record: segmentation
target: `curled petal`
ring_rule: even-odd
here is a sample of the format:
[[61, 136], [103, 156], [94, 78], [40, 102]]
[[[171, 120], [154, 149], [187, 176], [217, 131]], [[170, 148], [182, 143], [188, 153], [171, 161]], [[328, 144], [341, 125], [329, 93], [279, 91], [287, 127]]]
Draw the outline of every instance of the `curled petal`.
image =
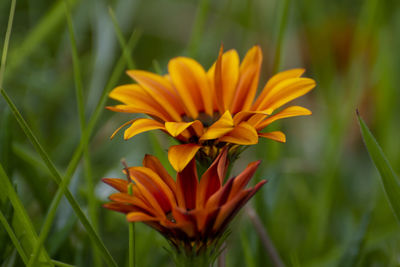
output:
[[136, 135], [141, 133], [144, 132], [157, 129], [165, 129], [164, 125], [163, 124], [152, 119], [142, 118], [144, 119], [138, 119], [133, 122], [129, 128], [125, 130], [124, 137], [125, 140], [129, 139]]
[[199, 149], [201, 148], [201, 146], [196, 144], [184, 144], [180, 145], [170, 146], [168, 153], [168, 157], [169, 161], [173, 167], [177, 172], [181, 172], [194, 157]]
[[211, 125], [201, 137], [200, 139], [201, 141], [219, 138], [219, 137], [223, 136], [233, 130], [233, 128], [234, 124], [233, 119], [229, 111], [226, 111], [221, 117], [221, 118]]
[[242, 122], [237, 126], [234, 127], [234, 129], [224, 136], [220, 138], [219, 139], [220, 142], [224, 142], [237, 144], [242, 145], [248, 145], [257, 144], [258, 142], [258, 135], [254, 127], [250, 125], [250, 124], [246, 122]]
[[267, 138], [273, 140], [284, 143], [286, 142], [286, 138], [285, 134], [280, 131], [273, 131], [275, 132], [263, 133], [262, 133], [257, 134], [261, 137]]

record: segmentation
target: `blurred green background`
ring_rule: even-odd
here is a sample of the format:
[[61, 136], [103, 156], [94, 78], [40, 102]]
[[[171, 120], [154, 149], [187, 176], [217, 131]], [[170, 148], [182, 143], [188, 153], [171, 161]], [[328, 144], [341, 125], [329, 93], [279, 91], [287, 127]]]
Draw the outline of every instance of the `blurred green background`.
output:
[[[209, 0], [134, 0], [128, 1], [70, 0], [69, 4], [80, 63], [85, 121], [90, 121], [105, 89], [131, 81], [123, 72], [133, 63], [135, 68], [165, 73], [168, 60], [179, 55], [192, 56], [208, 69], [216, 58], [222, 42], [226, 49], [236, 48], [241, 57], [255, 44], [261, 45], [264, 56], [260, 90], [276, 69], [283, 70], [295, 67], [306, 67], [306, 76], [317, 80], [317, 87], [310, 93], [294, 102], [313, 110], [313, 116], [288, 119], [268, 129], [281, 129], [287, 134], [287, 144], [280, 144], [266, 139], [246, 150], [232, 172], [236, 174], [251, 161], [259, 159], [263, 161], [253, 182], [263, 178], [270, 181], [251, 201], [267, 230], [282, 259], [287, 266], [400, 266], [400, 228], [387, 202], [376, 171], [362, 142], [355, 112], [357, 107], [371, 129], [398, 174], [400, 163], [400, 74], [400, 2], [396, 0], [333, 1], [325, 0], [273, 0], [269, 1]], [[71, 44], [68, 30], [64, 1], [34, 0], [17, 0], [3, 86], [59, 170], [64, 174], [81, 137], [81, 132], [75, 87]], [[101, 116], [95, 125], [85, 156], [74, 173], [69, 188], [91, 220], [119, 266], [128, 266], [128, 226], [123, 215], [103, 209], [101, 205], [113, 191], [101, 182], [102, 177], [123, 177], [120, 160], [124, 157], [130, 166], [140, 165], [145, 153], [164, 155], [170, 140], [160, 133], [142, 134], [125, 142], [120, 134], [112, 140], [108, 138], [118, 126], [133, 116], [128, 114], [116, 114], [101, 107]], [[14, 118], [4, 99], [0, 97], [0, 162], [14, 185], [36, 229], [39, 233], [57, 188], [49, 172]], [[105, 266], [67, 201], [63, 198], [44, 246], [52, 259], [78, 266]], [[232, 223], [226, 258], [226, 266], [273, 266], [249, 218], [243, 213]], [[174, 266], [163, 247], [168, 245], [162, 237], [143, 224], [136, 224], [137, 266]], [[22, 262], [4, 229], [0, 226], [0, 266], [23, 266]], [[125, 60], [108, 8], [113, 10], [126, 42], [133, 35], [131, 46], [126, 51], [132, 62]], [[11, 1], [1, 0], [0, 5], [0, 40], [3, 45]], [[1, 209], [12, 226], [16, 224], [9, 202], [1, 196]]]

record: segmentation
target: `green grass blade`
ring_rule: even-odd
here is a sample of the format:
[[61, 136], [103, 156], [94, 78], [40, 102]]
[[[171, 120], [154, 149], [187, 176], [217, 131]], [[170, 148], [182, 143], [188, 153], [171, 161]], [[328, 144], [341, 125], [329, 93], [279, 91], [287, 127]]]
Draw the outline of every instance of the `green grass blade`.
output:
[[12, 0], [9, 14], [9, 18], [7, 26], [6, 34], [4, 42], [2, 55], [0, 69], [0, 88], [2, 88], [4, 79], [4, 74], [7, 56], [8, 52], [8, 48], [11, 34], [13, 21], [15, 10], [16, 0]]
[[128, 67], [130, 69], [135, 69], [135, 64], [133, 61], [131, 52], [127, 45], [121, 29], [117, 20], [114, 12], [112, 8], [110, 6], [109, 8], [109, 12], [114, 28], [116, 34], [125, 59]]
[[205, 23], [209, 8], [209, 0], [201, 0], [197, 8], [197, 12], [195, 20], [193, 24], [192, 33], [188, 46], [188, 53], [190, 57], [194, 57], [196, 56], [198, 51], [198, 47], [201, 42], [201, 38], [203, 33]]
[[53, 179], [62, 190], [71, 206], [79, 219], [85, 228], [88, 234], [91, 239], [101, 251], [103, 256], [107, 263], [111, 266], [117, 266], [115, 261], [103, 243], [87, 218], [80, 207], [78, 203], [68, 189], [66, 183], [62, 181], [61, 175], [59, 173], [54, 164], [37, 139], [25, 121], [15, 105], [4, 90], [0, 88], [1, 93], [11, 109], [15, 117], [23, 130], [39, 154], [51, 173]]
[[378, 170], [380, 174], [382, 183], [386, 196], [394, 214], [400, 224], [400, 183], [398, 178], [386, 157], [381, 148], [361, 117], [357, 114], [364, 142], [365, 145], [374, 164]]
[[[30, 32], [21, 44], [14, 47], [10, 52], [10, 62], [8, 66], [7, 76], [14, 74], [15, 69], [17, 69], [35, 50], [43, 41], [54, 33], [57, 26], [63, 22], [64, 14], [64, 6], [63, 0], [58, 0], [53, 6], [39, 22]], [[75, 0], [69, 0], [70, 6], [74, 5], [79, 1]]]
[[282, 53], [282, 49], [284, 37], [287, 29], [288, 15], [291, 0], [283, 0], [282, 5], [278, 19], [277, 28], [276, 33], [277, 31], [276, 44], [274, 57], [273, 68], [273, 74], [277, 73], [280, 70], [282, 57], [283, 57]]
[[[22, 203], [14, 189], [1, 164], [0, 165], [0, 194], [8, 198], [11, 203], [14, 210], [14, 230], [16, 234], [17, 239], [19, 239], [22, 247], [25, 252], [25, 255], [30, 255], [33, 249], [37, 242], [38, 238], [31, 221]], [[42, 250], [39, 256], [40, 261], [46, 262], [52, 266], [50, 259], [46, 251]]]
[[[79, 145], [74, 152], [73, 156], [69, 164], [64, 178], [61, 185], [58, 190], [50, 206], [48, 213], [44, 222], [42, 228], [39, 239], [39, 246], [37, 247], [34, 256], [39, 252], [40, 248], [47, 236], [49, 232], [53, 221], [55, 217], [55, 213], [58, 206], [63, 195], [64, 189], [69, 183], [71, 178], [77, 167], [79, 163], [80, 158], [83, 151], [84, 144], [87, 143], [101, 114], [104, 109], [105, 102], [107, 101], [107, 97], [108, 93], [115, 84], [124, 70], [124, 66], [125, 60], [123, 56], [121, 56], [115, 67], [113, 72], [105, 88], [93, 114], [82, 136], [81, 141]], [[128, 46], [131, 50], [137, 42], [139, 37], [137, 33], [133, 33], [130, 38]]]
[[[81, 74], [80, 63], [76, 41], [73, 25], [71, 17], [71, 13], [67, 1], [65, 0], [65, 11], [70, 39], [72, 53], [74, 76], [75, 85], [77, 102], [81, 131], [82, 136], [86, 125], [85, 116], [84, 99], [83, 86]], [[98, 207], [97, 201], [95, 196], [94, 187], [88, 141], [84, 138], [83, 148], [84, 166], [84, 174], [86, 182], [86, 194], [88, 202], [89, 217], [93, 226], [96, 231], [98, 231], [98, 217], [97, 213]], [[99, 251], [96, 246], [93, 246], [93, 264], [96, 266], [101, 266], [101, 256]]]
[[4, 228], [8, 234], [14, 246], [17, 250], [21, 258], [25, 265], [28, 263], [28, 260], [24, 251], [19, 241], [11, 227], [8, 223], [6, 219], [1, 210], [0, 211], [0, 221]]

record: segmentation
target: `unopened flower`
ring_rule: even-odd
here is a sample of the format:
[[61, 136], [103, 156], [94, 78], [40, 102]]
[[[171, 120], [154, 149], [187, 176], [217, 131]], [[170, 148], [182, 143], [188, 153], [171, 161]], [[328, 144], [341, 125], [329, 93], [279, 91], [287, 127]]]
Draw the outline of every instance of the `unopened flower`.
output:
[[224, 146], [236, 147], [242, 145], [252, 145], [258, 143], [258, 138], [263, 137], [285, 143], [285, 135], [280, 131], [262, 132], [265, 127], [277, 120], [289, 117], [312, 114], [308, 109], [298, 106], [290, 106], [276, 112], [281, 107], [293, 100], [305, 94], [315, 87], [315, 81], [309, 78], [299, 77], [304, 73], [305, 69], [294, 69], [281, 72], [275, 75], [268, 81], [260, 94], [256, 96], [262, 60], [262, 53], [259, 46], [254, 46], [248, 52], [240, 64], [238, 53], [234, 49], [223, 53], [222, 46], [217, 60], [208, 71], [193, 59], [184, 57], [173, 58], [168, 65], [168, 74], [163, 76], [140, 70], [130, 70], [126, 73], [135, 80], [137, 84], [129, 84], [117, 87], [110, 93], [110, 97], [123, 103], [107, 108], [116, 112], [139, 113], [147, 114], [151, 118], [140, 118], [129, 121], [120, 127], [113, 135], [125, 126], [130, 125], [124, 132], [124, 138], [128, 139], [142, 132], [159, 129], [177, 139], [182, 144], [169, 148], [169, 158], [172, 165], [177, 171], [181, 171], [199, 151], [209, 158], [215, 158]]
[[106, 178], [102, 180], [119, 191], [108, 198], [112, 201], [104, 205], [106, 208], [124, 213], [129, 222], [143, 222], [156, 230], [166, 237], [173, 246], [176, 252], [191, 256], [198, 256], [212, 249], [218, 249], [217, 245], [229, 223], [241, 208], [257, 191], [266, 182], [264, 179], [252, 188], [245, 188], [259, 165], [259, 161], [251, 163], [241, 174], [224, 182], [228, 166], [227, 149], [223, 149], [216, 159], [199, 180], [196, 165], [194, 158], [177, 176], [176, 181], [169, 175], [158, 159], [153, 156], [146, 155], [143, 161], [143, 167], [130, 167], [123, 170], [129, 179]]

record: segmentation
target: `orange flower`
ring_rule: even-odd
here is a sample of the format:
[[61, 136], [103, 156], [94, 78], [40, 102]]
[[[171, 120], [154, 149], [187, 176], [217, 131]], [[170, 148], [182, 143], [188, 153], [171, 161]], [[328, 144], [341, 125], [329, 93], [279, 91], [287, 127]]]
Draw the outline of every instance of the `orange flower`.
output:
[[238, 53], [234, 50], [230, 50], [224, 53], [222, 46], [217, 60], [207, 72], [203, 68], [200, 64], [191, 58], [179, 57], [170, 60], [168, 66], [168, 74], [163, 76], [140, 70], [130, 70], [126, 73], [135, 80], [138, 84], [130, 84], [117, 87], [110, 93], [110, 97], [123, 103], [123, 104], [106, 108], [116, 112], [139, 113], [147, 114], [151, 118], [140, 118], [129, 121], [116, 130], [112, 137], [124, 126], [131, 125], [125, 130], [124, 138], [128, 139], [140, 133], [151, 130], [160, 129], [180, 141], [181, 145], [172, 147], [169, 151], [169, 160], [177, 172], [182, 171], [200, 149], [202, 153], [211, 158], [215, 158], [221, 148], [228, 144], [243, 145], [250, 145], [258, 143], [258, 137], [263, 137], [285, 143], [285, 135], [279, 131], [265, 133], [260, 131], [273, 122], [283, 118], [312, 114], [308, 109], [298, 106], [290, 106], [278, 112], [275, 111], [292, 100], [305, 94], [315, 87], [315, 81], [309, 78], [299, 77], [304, 73], [305, 69], [293, 69], [276, 74], [267, 83], [259, 96], [255, 100], [262, 60], [262, 53], [259, 46], [253, 46], [240, 64]]
[[117, 189], [119, 193], [112, 194], [109, 198], [112, 202], [105, 204], [106, 208], [124, 213], [129, 222], [143, 222], [158, 231], [168, 239], [178, 251], [182, 249], [188, 253], [194, 252], [199, 253], [216, 243], [222, 235], [229, 223], [241, 208], [257, 191], [266, 181], [262, 181], [252, 188], [245, 188], [259, 165], [259, 161], [249, 164], [245, 170], [237, 176], [229, 179], [223, 185], [228, 165], [227, 149], [223, 149], [199, 181], [194, 158], [178, 175], [176, 181], [168, 174], [157, 158], [153, 156], [146, 155], [143, 161], [143, 167], [130, 167], [124, 170], [129, 180], [110, 178], [103, 179], [104, 182]]

